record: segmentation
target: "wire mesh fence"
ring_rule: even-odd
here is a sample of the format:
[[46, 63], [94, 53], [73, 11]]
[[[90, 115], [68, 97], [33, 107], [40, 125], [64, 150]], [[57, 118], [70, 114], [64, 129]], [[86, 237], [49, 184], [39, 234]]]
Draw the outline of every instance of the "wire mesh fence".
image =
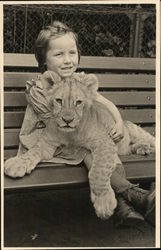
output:
[[155, 46], [156, 26], [155, 5], [127, 5], [91, 4], [74, 4], [67, 5], [63, 4], [51, 5], [29, 5], [4, 5], [4, 52], [9, 53], [34, 53], [34, 46], [35, 40], [40, 30], [46, 25], [51, 24], [55, 19], [63, 22], [70, 26], [78, 35], [82, 55], [97, 56], [143, 57], [155, 57]]

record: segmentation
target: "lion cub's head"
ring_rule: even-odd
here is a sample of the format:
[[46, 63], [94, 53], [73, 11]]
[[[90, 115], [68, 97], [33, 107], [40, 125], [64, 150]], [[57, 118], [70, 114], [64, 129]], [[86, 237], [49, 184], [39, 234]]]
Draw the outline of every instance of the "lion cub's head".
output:
[[[92, 103], [93, 100], [95, 99], [98, 87], [98, 82], [96, 76], [92, 74], [87, 74], [89, 75], [79, 73], [75, 73], [71, 78], [60, 80], [55, 81], [50, 91], [48, 96], [50, 105], [53, 115], [58, 127], [61, 131], [70, 132], [74, 131], [76, 129], [83, 117], [83, 116]], [[46, 71], [46, 78], [54, 81], [55, 77], [53, 72]], [[52, 75], [52, 80], [51, 78]]]

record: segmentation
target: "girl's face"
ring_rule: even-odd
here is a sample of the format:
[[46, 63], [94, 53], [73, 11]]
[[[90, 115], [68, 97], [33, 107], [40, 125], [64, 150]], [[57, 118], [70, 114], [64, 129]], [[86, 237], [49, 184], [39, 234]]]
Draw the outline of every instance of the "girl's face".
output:
[[71, 34], [65, 34], [60, 37], [55, 38], [50, 40], [49, 42], [48, 49], [46, 55], [46, 59], [47, 69], [56, 72], [59, 76], [63, 78], [71, 76], [76, 70], [78, 66], [78, 52], [75, 39], [74, 38]]

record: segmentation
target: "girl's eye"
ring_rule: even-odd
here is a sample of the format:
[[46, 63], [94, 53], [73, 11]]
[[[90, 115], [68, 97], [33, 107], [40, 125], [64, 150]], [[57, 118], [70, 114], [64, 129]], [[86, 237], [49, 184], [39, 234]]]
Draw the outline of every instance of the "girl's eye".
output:
[[77, 106], [81, 105], [82, 101], [81, 100], [77, 100], [76, 102], [76, 106]]
[[56, 102], [59, 103], [61, 106], [62, 104], [62, 99], [58, 98], [57, 97]]
[[70, 51], [70, 54], [76, 54], [76, 51], [72, 50], [74, 51]]
[[60, 53], [54, 54], [54, 56], [61, 56], [62, 55], [61, 51]]

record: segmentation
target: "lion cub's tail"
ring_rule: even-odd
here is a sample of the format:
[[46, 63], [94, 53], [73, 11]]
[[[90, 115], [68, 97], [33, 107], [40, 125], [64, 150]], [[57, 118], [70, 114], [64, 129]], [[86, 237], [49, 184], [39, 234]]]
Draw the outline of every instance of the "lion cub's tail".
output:
[[125, 121], [125, 126], [128, 130], [130, 139], [130, 141], [132, 152], [135, 152], [135, 150], [137, 154], [138, 150], [139, 147], [139, 151], [142, 146], [142, 151], [144, 147], [144, 149], [145, 155], [146, 153], [146, 149], [148, 148], [148, 150], [147, 152], [155, 152], [155, 137], [150, 134], [150, 133], [146, 131], [142, 128], [129, 121]]
[[141, 141], [147, 143], [145, 142], [150, 143], [151, 146], [155, 146], [155, 137], [153, 136], [148, 132], [144, 130], [144, 129], [129, 121], [125, 121], [125, 125], [128, 129], [131, 141], [131, 143], [135, 143]]

